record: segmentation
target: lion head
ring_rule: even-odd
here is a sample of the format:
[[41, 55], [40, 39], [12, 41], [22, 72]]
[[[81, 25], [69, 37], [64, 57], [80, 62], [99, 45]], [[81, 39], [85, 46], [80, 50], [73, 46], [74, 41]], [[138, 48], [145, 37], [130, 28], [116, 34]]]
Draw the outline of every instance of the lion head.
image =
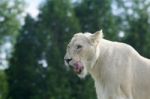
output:
[[88, 74], [95, 64], [100, 52], [99, 49], [100, 44], [100, 40], [101, 40], [103, 36], [102, 29], [101, 31], [97, 31], [97, 32], [93, 34], [89, 33], [79, 33], [75, 34], [69, 43], [67, 47], [65, 57], [64, 56], [65, 65], [69, 67], [69, 66], [72, 67], [75, 72], [78, 76], [82, 78], [86, 76]]

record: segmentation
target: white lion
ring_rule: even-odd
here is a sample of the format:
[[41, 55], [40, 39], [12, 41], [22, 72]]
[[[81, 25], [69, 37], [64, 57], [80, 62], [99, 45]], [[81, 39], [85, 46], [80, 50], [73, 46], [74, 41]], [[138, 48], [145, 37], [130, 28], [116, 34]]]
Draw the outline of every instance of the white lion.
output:
[[72, 67], [79, 77], [83, 78], [84, 77], [89, 73], [91, 75], [95, 82], [96, 91], [98, 99], [150, 99], [150, 60], [145, 58], [140, 55], [130, 46], [126, 44], [117, 42], [110, 41], [103, 38], [103, 34], [101, 30], [93, 34], [89, 33], [78, 33], [74, 35], [74, 36], [68, 45], [65, 57], [65, 63], [68, 67], [69, 64]]

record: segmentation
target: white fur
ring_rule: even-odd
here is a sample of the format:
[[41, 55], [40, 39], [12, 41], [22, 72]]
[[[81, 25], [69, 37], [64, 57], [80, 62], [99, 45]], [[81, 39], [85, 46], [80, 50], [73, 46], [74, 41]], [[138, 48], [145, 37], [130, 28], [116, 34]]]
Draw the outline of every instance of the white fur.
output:
[[[95, 47], [96, 54], [93, 54], [94, 57], [90, 60], [92, 61], [87, 62], [83, 59], [87, 57], [81, 58], [81, 60], [84, 64], [88, 73], [90, 73], [95, 82], [95, 86], [98, 99], [150, 99], [150, 60], [145, 58], [140, 55], [130, 46], [126, 44], [122, 43], [109, 41], [102, 38], [98, 38], [100, 39], [98, 43]], [[87, 34], [86, 38], [91, 39], [92, 34]], [[89, 65], [93, 65], [91, 69], [89, 69]], [[85, 75], [83, 71], [84, 77]], [[92, 51], [94, 50], [89, 50]]]

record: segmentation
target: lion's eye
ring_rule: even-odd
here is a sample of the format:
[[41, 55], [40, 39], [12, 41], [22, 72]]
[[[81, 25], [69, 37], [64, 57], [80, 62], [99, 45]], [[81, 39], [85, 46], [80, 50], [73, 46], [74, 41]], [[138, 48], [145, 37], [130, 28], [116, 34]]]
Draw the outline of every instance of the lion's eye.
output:
[[75, 48], [80, 49], [82, 48], [82, 45], [76, 45], [78, 46]]

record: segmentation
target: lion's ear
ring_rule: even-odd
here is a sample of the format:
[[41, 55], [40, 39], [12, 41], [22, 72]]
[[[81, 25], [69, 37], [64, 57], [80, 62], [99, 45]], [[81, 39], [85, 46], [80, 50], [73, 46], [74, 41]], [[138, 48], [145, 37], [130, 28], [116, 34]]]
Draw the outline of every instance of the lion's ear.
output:
[[93, 34], [92, 34], [90, 38], [92, 43], [99, 43], [99, 42], [103, 37], [103, 33], [101, 29], [100, 31], [98, 31]]

